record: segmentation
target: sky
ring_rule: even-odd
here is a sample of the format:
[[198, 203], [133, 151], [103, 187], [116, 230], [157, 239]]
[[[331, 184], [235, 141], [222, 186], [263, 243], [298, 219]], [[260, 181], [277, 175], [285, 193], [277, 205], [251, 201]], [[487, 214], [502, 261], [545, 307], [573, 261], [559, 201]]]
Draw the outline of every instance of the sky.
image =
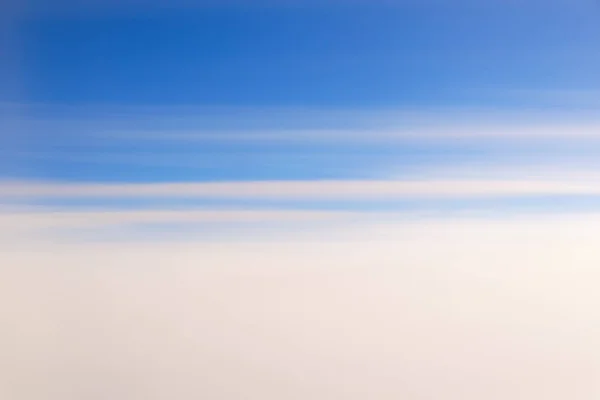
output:
[[597, 398], [600, 357], [596, 239], [600, 230], [600, 3], [586, 0], [423, 0], [322, 0], [124, 1], [31, 0], [0, 3], [0, 354], [10, 355], [0, 362], [0, 398], [20, 400], [96, 399], [364, 399]]

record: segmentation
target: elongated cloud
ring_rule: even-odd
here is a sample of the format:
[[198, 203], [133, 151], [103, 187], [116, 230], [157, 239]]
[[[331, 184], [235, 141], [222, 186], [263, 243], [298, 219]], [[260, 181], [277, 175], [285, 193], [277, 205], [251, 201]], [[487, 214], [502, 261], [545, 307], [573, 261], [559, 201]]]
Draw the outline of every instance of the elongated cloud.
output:
[[526, 140], [549, 139], [566, 141], [592, 139], [600, 139], [600, 124], [596, 123], [580, 124], [506, 124], [486, 125], [468, 124], [455, 124], [450, 125], [405, 127], [392, 129], [388, 128], [372, 129], [274, 129], [258, 131], [213, 131], [200, 129], [185, 131], [129, 131], [122, 132], [116, 131], [103, 133], [99, 136], [115, 139], [157, 140], [170, 142], [187, 141], [259, 142], [274, 142], [357, 143], [390, 143], [409, 140], [414, 141], [426, 141], [452, 139], [491, 140]]
[[291, 199], [364, 199], [420, 197], [446, 198], [459, 197], [550, 195], [600, 195], [600, 186], [595, 182], [579, 182], [540, 180], [428, 180], [418, 181], [378, 180], [332, 181], [276, 181], [228, 182], [113, 184], [40, 183], [5, 183], [0, 188], [0, 195], [7, 198], [24, 197], [128, 197], [142, 196], [171, 197], [185, 196], [213, 198], [268, 198]]
[[326, 221], [345, 220], [364, 217], [364, 213], [356, 212], [330, 211], [270, 210], [191, 210], [153, 210], [141, 211], [137, 210], [119, 211], [63, 211], [41, 210], [0, 212], [0, 224], [2, 229], [74, 227], [98, 226], [143, 223], [206, 223], [249, 222], [254, 223], [286, 221], [290, 222], [299, 221]]

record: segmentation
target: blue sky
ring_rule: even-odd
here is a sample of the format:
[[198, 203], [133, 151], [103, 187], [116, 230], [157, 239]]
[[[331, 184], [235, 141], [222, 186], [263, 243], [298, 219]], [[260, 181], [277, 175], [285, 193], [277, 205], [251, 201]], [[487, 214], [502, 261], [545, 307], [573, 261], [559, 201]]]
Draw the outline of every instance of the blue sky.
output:
[[[83, 5], [64, 0], [53, 5], [33, 1], [28, 9], [15, 16], [7, 52], [3, 111], [7, 125], [2, 176], [11, 181], [86, 184], [134, 184], [280, 182], [457, 180], [479, 179], [483, 186], [500, 179], [518, 181], [536, 179], [568, 181], [592, 173], [600, 166], [598, 133], [600, 6], [587, 2], [488, 2], [480, 5], [467, 2], [328, 2], [297, 4], [236, 2], [134, 6], [126, 2]], [[569, 189], [528, 194], [517, 191], [509, 196], [463, 194], [454, 199], [412, 196], [369, 199], [354, 195], [326, 201], [321, 198], [248, 198], [244, 195], [131, 196], [72, 198], [54, 195], [27, 199], [30, 205], [54, 207], [227, 207], [291, 209], [426, 210], [578, 210], [594, 208], [596, 191], [575, 194]]]
[[600, 63], [596, 52], [599, 29], [600, 8], [565, 4], [561, 6], [534, 4], [519, 6], [404, 5], [390, 6], [357, 4], [345, 6], [325, 3], [320, 6], [242, 6], [204, 7], [109, 14], [37, 16], [27, 20], [22, 26], [27, 94], [31, 101], [47, 103], [153, 104], [157, 105], [192, 104], [231, 106], [385, 107], [469, 104], [481, 100], [477, 92], [487, 89], [596, 89], [600, 83], [596, 73]]

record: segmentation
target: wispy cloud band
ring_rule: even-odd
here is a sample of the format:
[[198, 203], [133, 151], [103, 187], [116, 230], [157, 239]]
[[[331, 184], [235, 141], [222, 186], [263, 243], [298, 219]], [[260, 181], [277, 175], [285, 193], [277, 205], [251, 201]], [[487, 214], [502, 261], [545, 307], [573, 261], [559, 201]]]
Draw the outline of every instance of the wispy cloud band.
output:
[[244, 199], [256, 198], [271, 199], [360, 199], [434, 197], [444, 198], [546, 195], [600, 195], [600, 181], [579, 182], [543, 180], [350, 180], [316, 180], [309, 181], [200, 182], [180, 183], [118, 183], [114, 184], [92, 183], [42, 183], [21, 182], [5, 183], [0, 186], [0, 196], [7, 198], [52, 197], [68, 198], [73, 197], [138, 197], [142, 196], [165, 197], [239, 198]]
[[3, 228], [17, 229], [22, 228], [40, 228], [49, 227], [53, 228], [68, 227], [104, 226], [143, 223], [174, 223], [178, 224], [197, 223], [226, 223], [230, 222], [241, 223], [316, 221], [350, 220], [354, 218], [365, 217], [364, 213], [356, 212], [334, 211], [280, 210], [187, 210], [153, 210], [141, 211], [137, 210], [99, 211], [71, 211], [31, 210], [0, 212], [0, 223]]

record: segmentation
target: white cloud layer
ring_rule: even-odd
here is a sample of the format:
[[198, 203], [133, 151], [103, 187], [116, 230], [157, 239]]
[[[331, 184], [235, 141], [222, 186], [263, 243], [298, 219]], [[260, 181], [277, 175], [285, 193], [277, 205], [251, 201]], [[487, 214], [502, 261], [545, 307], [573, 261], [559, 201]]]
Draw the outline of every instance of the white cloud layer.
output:
[[216, 243], [35, 245], [1, 246], [0, 266], [0, 397], [13, 400], [66, 400], [86, 398], [143, 399], [333, 399], [418, 399], [422, 398], [467, 399], [597, 399], [597, 369], [600, 358], [598, 277], [600, 220], [597, 214], [583, 217], [524, 218], [508, 220], [432, 220], [396, 225], [365, 225], [357, 229], [317, 234], [307, 240], [280, 240]]

